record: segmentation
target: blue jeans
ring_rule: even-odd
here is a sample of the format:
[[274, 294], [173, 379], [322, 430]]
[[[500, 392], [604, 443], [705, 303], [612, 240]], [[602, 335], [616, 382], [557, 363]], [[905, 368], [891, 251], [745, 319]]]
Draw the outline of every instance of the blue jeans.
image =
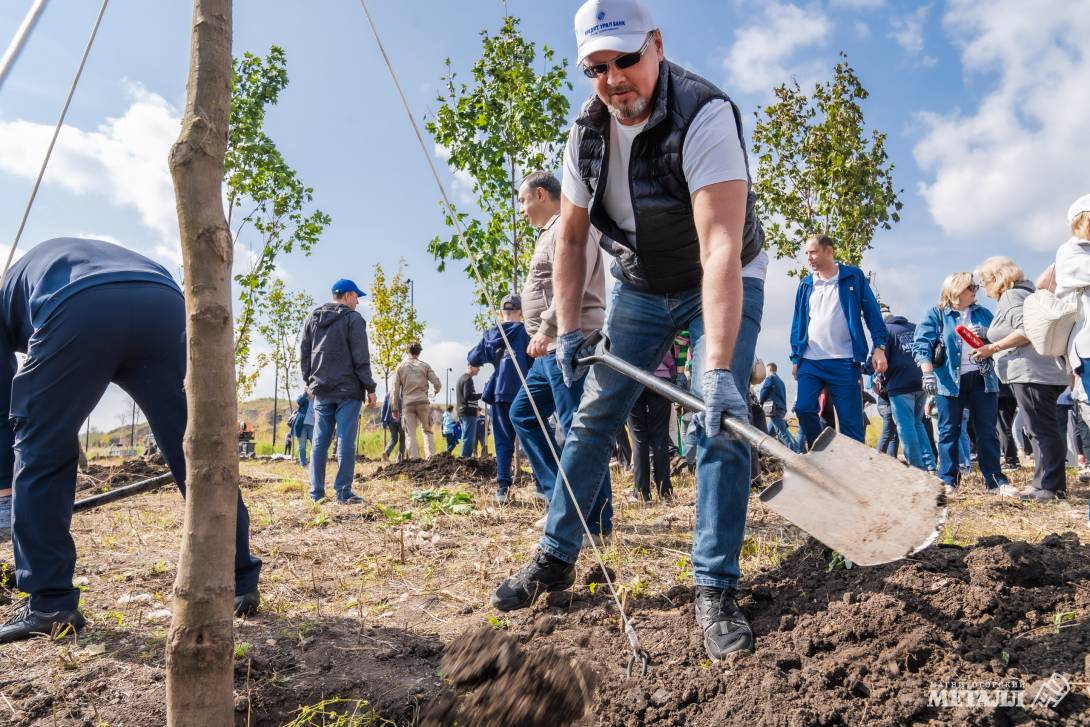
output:
[[963, 413], [959, 441], [959, 448], [958, 452], [959, 458], [959, 466], [963, 469], [969, 469], [971, 466], [971, 448], [968, 430], [968, 421], [970, 414], [969, 409], [963, 409]]
[[[14, 489], [12, 533], [16, 587], [30, 595], [30, 606], [37, 611], [75, 610], [81, 593], [72, 583], [77, 554], [70, 530], [75, 494], [80, 427], [112, 381], [133, 398], [144, 414], [182, 495], [186, 495], [186, 463], [182, 441], [187, 423], [187, 403], [183, 383], [187, 367], [184, 300], [178, 291], [159, 284], [128, 281], [99, 285], [83, 290], [60, 304], [31, 336], [24, 365], [16, 372], [14, 355], [0, 357], [0, 399], [9, 415], [0, 420], [0, 443], [13, 449], [14, 465], [6, 473], [0, 472], [0, 488], [6, 475]], [[235, 520], [234, 595], [256, 591], [262, 563], [250, 553], [248, 511], [239, 492]]]
[[512, 473], [511, 473], [515, 439], [515, 432], [512, 426], [509, 414], [511, 402], [496, 402], [492, 406], [493, 436], [496, 453], [497, 467], [497, 480], [498, 492], [506, 492], [512, 482]]
[[877, 445], [877, 450], [892, 457], [896, 457], [900, 440], [898, 430], [893, 417], [891, 406], [879, 400], [877, 406], [878, 412], [882, 418], [882, 430]]
[[923, 422], [923, 417], [927, 396], [921, 391], [890, 396], [890, 403], [893, 417], [906, 458], [911, 466], [926, 470], [934, 470], [936, 465]]
[[[600, 364], [588, 372], [582, 399], [560, 457], [575, 496], [575, 503], [562, 488], [554, 488], [545, 531], [539, 543], [542, 551], [571, 564], [577, 560], [582, 541], [582, 530], [577, 512], [589, 512], [607, 472], [613, 440], [644, 387]], [[739, 553], [743, 538], [749, 495], [750, 471], [750, 446], [723, 435], [710, 439], [695, 423], [697, 488], [692, 557], [695, 584], [722, 588], [733, 587], [739, 578]], [[700, 288], [668, 295], [647, 294], [621, 282], [614, 286], [606, 328], [614, 355], [651, 373], [661, 363], [677, 331], [689, 328], [693, 370], [691, 390], [700, 397], [706, 347]], [[731, 365], [739, 392], [747, 390], [763, 308], [763, 280], [744, 277], [742, 316]]]
[[[555, 486], [563, 487], [563, 482], [558, 479], [558, 469], [553, 453], [561, 451], [550, 430], [547, 436], [538, 424], [525, 389], [517, 396], [510, 409], [511, 421], [525, 450], [541, 492], [551, 501]], [[586, 377], [581, 378], [570, 388], [564, 385], [555, 355], [549, 354], [541, 358], [535, 359], [527, 377], [527, 384], [543, 420], [547, 422], [549, 415], [556, 414], [566, 439], [583, 393]], [[588, 514], [587, 520], [591, 534], [612, 533], [612, 501], [610, 476], [607, 468], [596, 499]]]
[[338, 500], [344, 500], [352, 496], [352, 478], [354, 473], [356, 440], [358, 421], [362, 401], [355, 399], [328, 399], [316, 396], [314, 404], [316, 408], [314, 441], [311, 456], [311, 498], [316, 501], [325, 496], [325, 474], [329, 447], [331, 443], [335, 425], [337, 440], [338, 467], [334, 483], [334, 489]]
[[477, 426], [478, 420], [476, 416], [462, 416], [460, 419], [463, 431], [463, 435], [461, 451], [461, 457], [465, 458], [472, 457], [477, 438]]
[[[957, 485], [959, 473], [959, 452], [964, 410], [967, 408], [974, 420], [978, 461], [987, 488], [991, 489], [1008, 483], [1000, 468], [1000, 452], [997, 432], [998, 392], [985, 392], [985, 383], [981, 373], [973, 371], [960, 376], [959, 396], [936, 396], [936, 402], [939, 419], [939, 443], [940, 461], [939, 476], [946, 485]], [[968, 457], [968, 447], [964, 456]]]
[[819, 399], [822, 389], [827, 387], [834, 406], [840, 433], [861, 442], [865, 442], [865, 432], [860, 381], [861, 367], [850, 359], [813, 360], [804, 358], [798, 366], [797, 395], [795, 410], [798, 416], [801, 430], [807, 442], [811, 447], [823, 428], [819, 413]]
[[304, 468], [308, 466], [307, 453], [307, 443], [313, 440], [313, 425], [303, 425], [301, 434], [296, 437], [296, 444], [299, 464]]
[[793, 451], [800, 452], [800, 445], [791, 434], [787, 425], [783, 411], [776, 410], [773, 415], [769, 418], [769, 426], [768, 433], [774, 436]]
[[444, 433], [445, 438], [447, 446], [446, 451], [448, 454], [452, 452], [458, 443], [458, 438], [456, 434], [452, 432], [453, 433]]

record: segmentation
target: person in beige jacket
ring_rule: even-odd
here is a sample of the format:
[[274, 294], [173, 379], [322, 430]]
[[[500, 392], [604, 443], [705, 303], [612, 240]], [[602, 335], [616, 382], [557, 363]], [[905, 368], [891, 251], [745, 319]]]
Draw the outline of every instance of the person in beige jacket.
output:
[[396, 368], [391, 396], [391, 408], [396, 411], [400, 408], [404, 435], [408, 441], [407, 457], [411, 459], [419, 457], [419, 448], [416, 436], [416, 431], [418, 424], [423, 430], [425, 455], [430, 458], [435, 452], [430, 401], [428, 391], [428, 383], [433, 384], [435, 395], [441, 391], [442, 382], [429, 364], [418, 359], [423, 347], [418, 343], [414, 342], [407, 347], [408, 357]]

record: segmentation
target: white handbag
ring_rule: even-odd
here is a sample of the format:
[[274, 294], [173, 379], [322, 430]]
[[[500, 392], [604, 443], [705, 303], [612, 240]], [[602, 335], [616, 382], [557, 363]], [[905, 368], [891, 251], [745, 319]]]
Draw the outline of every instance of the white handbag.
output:
[[1066, 355], [1069, 339], [1078, 315], [1078, 294], [1076, 293], [1059, 298], [1049, 291], [1042, 289], [1034, 292], [1027, 297], [1023, 304], [1023, 332], [1037, 352], [1044, 356], [1054, 357]]

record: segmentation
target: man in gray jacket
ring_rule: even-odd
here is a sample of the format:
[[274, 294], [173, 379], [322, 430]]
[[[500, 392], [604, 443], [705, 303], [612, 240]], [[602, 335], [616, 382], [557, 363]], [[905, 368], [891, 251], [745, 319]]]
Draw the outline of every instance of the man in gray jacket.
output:
[[365, 395], [369, 408], [376, 405], [376, 384], [372, 376], [365, 320], [356, 310], [360, 297], [366, 295], [352, 280], [340, 279], [332, 287], [333, 301], [316, 309], [304, 324], [300, 346], [300, 360], [303, 379], [310, 394], [314, 397], [315, 427], [311, 463], [311, 498], [316, 501], [325, 497], [325, 472], [329, 449], [335, 427], [338, 440], [338, 468], [334, 484], [338, 503], [344, 504], [362, 504], [363, 499], [353, 494], [351, 487], [355, 461], [355, 448], [359, 414]]
[[[552, 499], [558, 473], [557, 462], [560, 450], [554, 438], [543, 430], [530, 403], [531, 394], [543, 421], [555, 412], [565, 436], [570, 426], [583, 392], [583, 379], [569, 387], [564, 384], [554, 353], [557, 333], [552, 278], [557, 223], [560, 213], [561, 184], [552, 173], [537, 171], [527, 176], [518, 190], [523, 216], [540, 231], [522, 294], [523, 315], [527, 331], [532, 337], [528, 350], [534, 361], [527, 378], [527, 387], [520, 392], [512, 404], [510, 413], [512, 424], [526, 452], [538, 484], [538, 497], [548, 501]], [[605, 319], [605, 274], [598, 243], [599, 233], [592, 228], [586, 250], [586, 274], [582, 296], [581, 323], [584, 334], [603, 327]], [[588, 524], [592, 533], [605, 541], [612, 531], [611, 487], [607, 468], [597, 497], [588, 515]], [[558, 487], [563, 493], [563, 482]]]

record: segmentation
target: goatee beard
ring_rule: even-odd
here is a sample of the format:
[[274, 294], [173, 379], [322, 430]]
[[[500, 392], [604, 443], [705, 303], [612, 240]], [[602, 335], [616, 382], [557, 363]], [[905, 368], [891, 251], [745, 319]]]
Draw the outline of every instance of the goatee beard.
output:
[[651, 100], [647, 98], [638, 98], [630, 103], [616, 105], [610, 104], [606, 104], [610, 114], [619, 120], [626, 120], [639, 117], [646, 111]]

